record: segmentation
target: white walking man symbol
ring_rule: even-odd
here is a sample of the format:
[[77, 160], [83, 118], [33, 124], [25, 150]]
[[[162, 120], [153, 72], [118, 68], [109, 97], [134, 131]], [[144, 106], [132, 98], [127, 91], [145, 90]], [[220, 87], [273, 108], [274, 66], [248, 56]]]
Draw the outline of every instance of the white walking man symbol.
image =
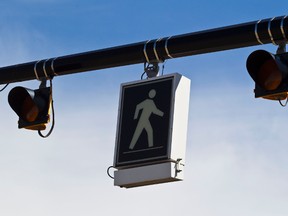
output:
[[137, 105], [135, 111], [134, 115], [134, 119], [135, 121], [138, 117], [139, 112], [142, 108], [142, 112], [135, 131], [133, 135], [133, 137], [129, 146], [129, 149], [134, 149], [135, 145], [137, 142], [143, 130], [145, 129], [147, 133], [148, 139], [148, 147], [153, 147], [153, 129], [150, 123], [149, 119], [152, 113], [153, 114], [163, 117], [164, 113], [162, 111], [157, 108], [153, 100], [152, 100], [156, 95], [156, 91], [153, 89], [149, 91], [149, 98], [151, 99], [146, 99]]

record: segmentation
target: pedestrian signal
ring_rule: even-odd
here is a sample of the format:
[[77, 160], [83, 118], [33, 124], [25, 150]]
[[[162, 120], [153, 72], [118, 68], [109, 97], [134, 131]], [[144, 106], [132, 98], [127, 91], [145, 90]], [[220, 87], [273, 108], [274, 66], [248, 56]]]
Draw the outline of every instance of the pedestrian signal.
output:
[[11, 107], [16, 113], [19, 117], [18, 126], [19, 129], [22, 128], [41, 131], [46, 129], [46, 125], [49, 121], [50, 116], [49, 112], [51, 101], [50, 87], [41, 88], [36, 90], [32, 90], [27, 88], [21, 87], [14, 87], [10, 92], [8, 96], [8, 101]]
[[114, 185], [127, 188], [163, 183], [183, 180], [184, 174], [185, 155], [189, 106], [190, 90], [190, 80], [177, 73], [160, 76], [121, 84], [121, 88], [118, 113], [117, 133], [115, 145], [114, 164]]
[[276, 54], [272, 54], [264, 50], [257, 50], [250, 54], [247, 60], [246, 66], [249, 73], [252, 78], [255, 82], [255, 90], [254, 90], [256, 98], [261, 97], [265, 99], [274, 100], [283, 100], [287, 99], [288, 95], [288, 53]]
[[153, 99], [156, 95], [156, 91], [152, 88], [149, 92], [149, 99], [144, 100], [138, 104], [137, 103], [134, 116], [134, 120], [138, 120], [139, 112], [142, 110], [137, 126], [134, 133], [133, 132], [133, 137], [129, 146], [130, 150], [134, 149], [135, 145], [140, 137], [141, 134], [143, 130], [145, 130], [147, 134], [148, 138], [148, 147], [151, 147], [150, 148], [154, 146], [153, 131], [153, 127], [152, 127], [149, 119], [152, 114], [162, 117], [164, 114], [162, 111], [157, 108], [153, 100]]

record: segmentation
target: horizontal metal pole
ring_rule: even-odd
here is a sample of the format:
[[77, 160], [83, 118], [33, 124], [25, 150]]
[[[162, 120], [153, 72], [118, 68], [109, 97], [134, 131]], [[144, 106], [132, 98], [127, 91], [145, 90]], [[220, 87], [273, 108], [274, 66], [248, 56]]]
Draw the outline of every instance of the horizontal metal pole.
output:
[[114, 47], [110, 48], [87, 52], [30, 62], [22, 64], [14, 65], [0, 68], [0, 84], [10, 83], [36, 79], [47, 79], [56, 76], [115, 67], [141, 63], [158, 61], [160, 62], [169, 59], [201, 54], [244, 47], [254, 46], [255, 45], [272, 43], [276, 45], [283, 41], [287, 42], [288, 34], [288, 16], [282, 16], [269, 19], [265, 19], [257, 21], [197, 32], [145, 41], [137, 43]]

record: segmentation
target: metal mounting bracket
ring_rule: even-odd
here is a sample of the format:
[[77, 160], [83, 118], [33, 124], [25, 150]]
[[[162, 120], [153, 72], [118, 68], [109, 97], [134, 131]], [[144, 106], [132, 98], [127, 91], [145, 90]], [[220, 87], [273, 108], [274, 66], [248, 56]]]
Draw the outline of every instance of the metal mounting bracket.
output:
[[157, 62], [148, 62], [150, 63], [145, 62], [144, 65], [144, 70], [148, 78], [150, 78], [157, 77], [159, 73], [159, 63]]
[[276, 54], [281, 54], [286, 52], [286, 45], [287, 41], [281, 41], [278, 45], [278, 50], [277, 48]]

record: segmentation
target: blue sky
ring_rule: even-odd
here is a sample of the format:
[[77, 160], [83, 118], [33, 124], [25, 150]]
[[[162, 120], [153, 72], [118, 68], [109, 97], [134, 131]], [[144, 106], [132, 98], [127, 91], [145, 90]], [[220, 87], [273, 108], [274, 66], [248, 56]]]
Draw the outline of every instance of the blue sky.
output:
[[[288, 188], [287, 129], [286, 131], [287, 108], [282, 107], [276, 102], [259, 99], [254, 99], [253, 89], [254, 85], [246, 70], [246, 59], [251, 52], [257, 49], [265, 49], [273, 53], [278, 48], [270, 44], [252, 47], [169, 60], [165, 64], [165, 74], [178, 72], [191, 79], [191, 91], [185, 173], [185, 178], [183, 182], [165, 184], [126, 190], [113, 186], [113, 181], [106, 175], [106, 169], [113, 163], [119, 93], [121, 83], [140, 79], [143, 69], [142, 64], [57, 77], [53, 80], [56, 117], [56, 123], [54, 131], [48, 139], [41, 139], [36, 132], [17, 129], [17, 117], [6, 101], [10, 89], [18, 85], [36, 89], [39, 84], [37, 80], [11, 84], [0, 96], [1, 141], [0, 146], [0, 214], [7, 216], [27, 215], [32, 216], [88, 215], [161, 215], [242, 216], [268, 215], [281, 216], [287, 215]], [[251, 21], [287, 14], [286, 1], [282, 0], [272, 2], [267, 0], [217, 1], [206, 0], [198, 1], [161, 1], [135, 1], [83, 0], [79, 1], [59, 0], [11, 0], [1, 1], [0, 26], [0, 65], [3, 66], [109, 47]]]

